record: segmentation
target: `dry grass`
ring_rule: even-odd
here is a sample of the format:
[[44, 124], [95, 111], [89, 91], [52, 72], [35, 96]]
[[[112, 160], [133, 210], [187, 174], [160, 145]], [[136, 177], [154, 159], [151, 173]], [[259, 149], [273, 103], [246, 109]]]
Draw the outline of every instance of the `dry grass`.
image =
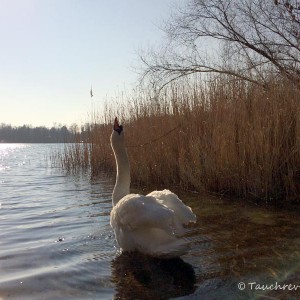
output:
[[283, 201], [300, 199], [300, 89], [287, 82], [270, 82], [269, 88], [265, 89], [240, 81], [228, 81], [224, 78], [213, 80], [201, 86], [187, 82], [169, 87], [159, 98], [151, 97], [151, 91], [145, 91], [120, 104], [105, 108], [104, 114], [93, 120], [89, 134], [89, 139], [81, 152], [76, 145], [68, 149], [64, 156], [64, 162], [71, 170], [73, 164], [83, 166], [90, 166], [94, 175], [101, 171], [112, 171], [116, 167], [109, 143], [109, 138], [112, 128], [112, 121], [116, 115], [124, 125], [132, 172], [132, 183], [139, 186], [164, 187], [179, 187], [183, 189], [224, 193], [244, 197]]

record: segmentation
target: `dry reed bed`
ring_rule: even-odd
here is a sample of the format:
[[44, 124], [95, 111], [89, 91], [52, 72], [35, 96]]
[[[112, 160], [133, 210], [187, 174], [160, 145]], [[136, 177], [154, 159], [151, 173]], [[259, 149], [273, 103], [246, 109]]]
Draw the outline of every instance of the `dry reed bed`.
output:
[[167, 187], [179, 187], [183, 189], [224, 193], [241, 197], [252, 197], [276, 201], [297, 200], [300, 196], [300, 89], [287, 82], [272, 82], [267, 89], [240, 81], [229, 82], [224, 79], [216, 79], [200, 86], [186, 82], [169, 87], [159, 98], [151, 97], [150, 91], [136, 96], [122, 104], [107, 106], [104, 115], [98, 116], [91, 126], [88, 143], [84, 146], [85, 151], [80, 151], [76, 148], [67, 150], [65, 156], [66, 166], [70, 165], [91, 166], [92, 174], [96, 175], [101, 171], [111, 171], [115, 169], [115, 162], [109, 143], [113, 118], [117, 115], [125, 127], [126, 141], [131, 164], [132, 182], [136, 186]]

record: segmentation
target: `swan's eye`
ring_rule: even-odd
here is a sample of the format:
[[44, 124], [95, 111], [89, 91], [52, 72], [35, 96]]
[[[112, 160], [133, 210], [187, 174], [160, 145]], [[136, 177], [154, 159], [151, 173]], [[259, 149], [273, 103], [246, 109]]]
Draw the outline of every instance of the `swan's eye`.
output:
[[123, 126], [121, 125], [114, 130], [117, 131], [119, 135], [120, 135], [123, 129]]

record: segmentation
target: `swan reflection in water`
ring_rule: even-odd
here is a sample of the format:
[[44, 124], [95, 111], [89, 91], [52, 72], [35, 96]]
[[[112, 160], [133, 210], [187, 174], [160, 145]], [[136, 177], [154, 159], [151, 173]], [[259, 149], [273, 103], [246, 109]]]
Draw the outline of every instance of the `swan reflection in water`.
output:
[[196, 279], [194, 270], [192, 266], [184, 261], [180, 258], [165, 259], [155, 258], [136, 252], [124, 252], [112, 261], [112, 281], [116, 287], [116, 294], [114, 299], [168, 299], [171, 297], [178, 297], [190, 294], [194, 292]]

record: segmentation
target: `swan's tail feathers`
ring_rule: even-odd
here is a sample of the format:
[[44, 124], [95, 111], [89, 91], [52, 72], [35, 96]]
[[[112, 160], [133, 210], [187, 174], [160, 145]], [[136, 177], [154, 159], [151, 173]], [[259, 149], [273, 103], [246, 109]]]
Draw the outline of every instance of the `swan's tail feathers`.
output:
[[168, 244], [162, 245], [159, 246], [156, 252], [156, 255], [160, 257], [166, 258], [170, 258], [179, 257], [185, 254], [190, 250], [191, 246], [191, 242], [185, 239], [178, 239], [173, 242]]
[[[187, 253], [190, 249], [191, 243], [188, 239], [184, 238], [178, 238], [161, 229], [153, 228], [151, 229], [142, 229], [135, 231], [132, 237], [132, 241], [131, 245], [134, 245], [134, 249], [141, 252], [155, 257], [172, 258], [181, 256]], [[133, 249], [126, 249], [130, 251]]]

